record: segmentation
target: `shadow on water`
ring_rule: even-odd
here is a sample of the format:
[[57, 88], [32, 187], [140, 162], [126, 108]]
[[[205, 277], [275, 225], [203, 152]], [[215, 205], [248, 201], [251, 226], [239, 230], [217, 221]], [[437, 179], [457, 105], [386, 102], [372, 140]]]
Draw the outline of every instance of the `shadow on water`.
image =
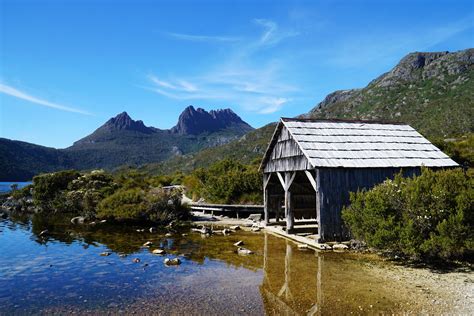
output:
[[[225, 312], [259, 314], [335, 314], [368, 311], [375, 313], [395, 313], [415, 311], [407, 303], [414, 298], [404, 292], [403, 285], [391, 284], [371, 275], [369, 267], [373, 259], [353, 254], [323, 253], [311, 250], [301, 251], [293, 243], [268, 234], [244, 232], [206, 237], [184, 230], [173, 232], [170, 237], [165, 230], [154, 233], [136, 231], [142, 227], [106, 224], [88, 225], [73, 225], [63, 216], [47, 216], [36, 215], [31, 218], [15, 217], [0, 222], [0, 245], [2, 253], [0, 260], [0, 313], [42, 311], [46, 312], [97, 311], [101, 310], [152, 313], [195, 313], [199, 311], [215, 314]], [[151, 254], [152, 250], [159, 247], [165, 249], [168, 257], [179, 256], [183, 262], [180, 267], [166, 267], [163, 263], [164, 257]], [[254, 251], [253, 255], [239, 256], [233, 244], [240, 240], [244, 242], [245, 247]], [[153, 241], [153, 246], [149, 248], [142, 247], [146, 241]], [[111, 256], [101, 257], [100, 252], [111, 251]], [[139, 258], [141, 263], [133, 263], [131, 258]], [[47, 235], [40, 233], [48, 229]]]

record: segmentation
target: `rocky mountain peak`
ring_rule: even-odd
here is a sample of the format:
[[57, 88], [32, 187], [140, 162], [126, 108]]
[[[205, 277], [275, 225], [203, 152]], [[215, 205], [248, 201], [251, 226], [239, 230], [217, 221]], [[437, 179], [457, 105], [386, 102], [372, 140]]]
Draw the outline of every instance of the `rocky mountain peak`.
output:
[[191, 105], [186, 107], [179, 117], [178, 122], [171, 130], [172, 133], [197, 135], [202, 133], [219, 131], [231, 127], [239, 127], [246, 131], [252, 130], [253, 128], [242, 120], [241, 118], [230, 109], [226, 109], [212, 110], [209, 112], [201, 108], [196, 109]]
[[152, 132], [152, 129], [145, 126], [142, 120], [134, 121], [128, 114], [128, 113], [124, 111], [116, 116], [108, 120], [101, 128], [105, 128], [111, 130], [128, 130], [135, 131], [143, 133], [148, 133]]

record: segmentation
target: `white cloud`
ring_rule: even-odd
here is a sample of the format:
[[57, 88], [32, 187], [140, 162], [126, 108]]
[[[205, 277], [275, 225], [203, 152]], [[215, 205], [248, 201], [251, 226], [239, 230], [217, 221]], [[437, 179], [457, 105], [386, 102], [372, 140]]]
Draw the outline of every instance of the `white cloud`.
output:
[[280, 31], [278, 25], [274, 22], [270, 20], [264, 19], [255, 19], [254, 22], [263, 27], [264, 31], [261, 36], [259, 42], [262, 45], [273, 45], [278, 43], [284, 39], [295, 36], [299, 35], [299, 33], [294, 31]]
[[179, 100], [215, 100], [239, 105], [246, 110], [262, 114], [270, 114], [278, 111], [291, 100], [291, 95], [300, 90], [294, 86], [288, 83], [283, 69], [287, 62], [272, 58], [267, 58], [265, 62], [255, 63], [255, 54], [267, 47], [276, 45], [288, 37], [299, 35], [293, 31], [281, 30], [275, 22], [265, 19], [256, 19], [252, 21], [263, 28], [258, 36], [244, 40], [238, 37], [209, 36], [193, 35], [174, 33], [165, 33], [168, 35], [182, 40], [195, 41], [236, 42], [226, 51], [226, 55], [213, 66], [209, 67], [209, 71], [200, 74], [178, 78], [164, 78], [159, 74], [149, 74], [148, 78], [150, 86], [144, 88], [169, 98]]
[[265, 97], [261, 99], [262, 108], [258, 111], [258, 112], [262, 114], [269, 114], [274, 113], [278, 111], [282, 108], [284, 104], [290, 101], [291, 100], [287, 98], [277, 97]]
[[64, 111], [82, 114], [85, 115], [91, 115], [90, 113], [74, 108], [62, 105], [45, 100], [35, 97], [0, 82], [0, 93], [1, 93], [21, 99], [42, 106]]

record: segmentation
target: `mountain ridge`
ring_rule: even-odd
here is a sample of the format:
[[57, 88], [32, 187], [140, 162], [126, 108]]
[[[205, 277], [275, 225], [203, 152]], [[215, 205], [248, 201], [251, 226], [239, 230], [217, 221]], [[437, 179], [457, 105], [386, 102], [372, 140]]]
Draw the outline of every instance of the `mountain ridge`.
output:
[[[254, 129], [230, 109], [215, 110], [208, 112], [199, 108], [199, 112], [212, 119], [213, 123], [212, 129], [206, 126], [206, 121], [189, 119], [184, 121], [179, 119], [177, 125], [183, 128], [183, 132], [175, 132], [171, 129], [161, 129], [145, 125], [142, 120], [134, 120], [125, 112], [120, 113], [108, 120], [93, 132], [77, 141], [71, 146], [64, 149], [56, 149], [14, 140], [0, 139], [0, 155], [2, 156], [0, 170], [0, 181], [28, 180], [36, 174], [43, 172], [50, 172], [62, 169], [106, 169], [111, 170], [123, 165], [128, 165], [136, 167], [147, 163], [163, 161], [172, 157], [195, 152], [205, 148], [221, 145], [236, 139]], [[193, 106], [188, 106], [183, 112], [198, 112]], [[35, 162], [29, 157], [36, 157]]]
[[[445, 139], [473, 133], [474, 127], [474, 49], [471, 48], [455, 52], [415, 52], [407, 54], [393, 68], [374, 79], [365, 88], [337, 90], [330, 93], [307, 113], [298, 117], [329, 119], [357, 119], [402, 122], [409, 124], [429, 139], [439, 144], [443, 144]], [[247, 164], [262, 157], [266, 149], [263, 145], [271, 139], [275, 123], [271, 123], [249, 133], [240, 139], [218, 147], [205, 149], [199, 152], [170, 159], [162, 163], [143, 166], [143, 170], [150, 173], [171, 172], [178, 170], [186, 172], [199, 167], [204, 167], [226, 157], [233, 157]]]
[[[455, 137], [474, 132], [474, 48], [454, 52], [415, 52], [404, 56], [395, 67], [371, 81], [365, 88], [338, 90], [329, 94], [302, 117], [329, 119], [356, 119], [394, 121], [402, 121], [411, 125], [431, 141]], [[152, 128], [154, 132], [146, 135], [135, 130], [131, 131], [125, 128], [132, 125], [124, 118], [125, 122], [115, 121], [119, 127], [126, 127], [118, 130], [128, 142], [129, 146], [115, 146], [121, 139], [108, 139], [100, 144], [94, 143], [87, 143], [75, 148], [62, 150], [68, 155], [61, 161], [69, 163], [74, 167], [83, 166], [87, 169], [94, 168], [109, 168], [121, 165], [142, 166], [141, 170], [152, 173], [173, 172], [178, 170], [189, 171], [198, 167], [205, 167], [220, 159], [231, 157], [247, 164], [262, 157], [275, 127], [273, 122], [261, 128], [238, 134], [230, 123], [228, 129], [210, 133], [206, 132], [200, 135], [192, 135], [193, 126], [179, 126], [180, 120], [171, 130], [160, 130]], [[8, 147], [0, 140], [0, 158]], [[148, 138], [158, 142], [157, 146], [150, 146], [153, 142], [141, 142]], [[9, 162], [11, 168], [28, 165], [19, 162], [15, 165]], [[93, 146], [101, 146], [106, 154], [102, 154]], [[193, 107], [189, 112], [203, 112]], [[210, 110], [209, 116], [220, 116]], [[163, 140], [155, 135], [167, 135]], [[0, 178], [7, 170], [0, 170]], [[109, 159], [116, 159], [111, 165]], [[63, 166], [58, 163], [58, 169]]]

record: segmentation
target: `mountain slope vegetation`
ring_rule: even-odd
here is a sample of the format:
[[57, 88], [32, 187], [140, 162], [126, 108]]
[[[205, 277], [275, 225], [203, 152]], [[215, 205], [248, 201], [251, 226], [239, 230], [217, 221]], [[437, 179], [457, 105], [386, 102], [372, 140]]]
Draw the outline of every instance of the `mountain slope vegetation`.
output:
[[315, 118], [340, 118], [401, 121], [409, 124], [430, 139], [439, 138], [455, 137], [472, 132], [474, 128], [474, 48], [452, 53], [445, 52], [431, 53], [412, 53], [403, 58], [395, 68], [369, 83], [365, 88], [359, 89], [337, 91], [329, 95], [305, 116]]
[[[471, 140], [474, 129], [474, 48], [458, 52], [412, 53], [403, 58], [393, 69], [375, 79], [362, 89], [340, 90], [330, 94], [303, 117], [329, 119], [333, 118], [396, 121], [408, 123], [441, 148], [453, 153], [453, 158], [460, 163], [472, 162], [473, 148], [464, 146], [467, 140]], [[233, 158], [245, 163], [261, 158], [271, 137], [275, 124], [269, 124], [261, 128], [253, 131], [243, 138], [224, 145], [183, 156], [171, 158], [163, 163], [144, 166], [142, 170], [153, 173], [191, 170], [194, 168], [207, 166], [223, 158]], [[450, 137], [448, 144], [443, 140]]]

